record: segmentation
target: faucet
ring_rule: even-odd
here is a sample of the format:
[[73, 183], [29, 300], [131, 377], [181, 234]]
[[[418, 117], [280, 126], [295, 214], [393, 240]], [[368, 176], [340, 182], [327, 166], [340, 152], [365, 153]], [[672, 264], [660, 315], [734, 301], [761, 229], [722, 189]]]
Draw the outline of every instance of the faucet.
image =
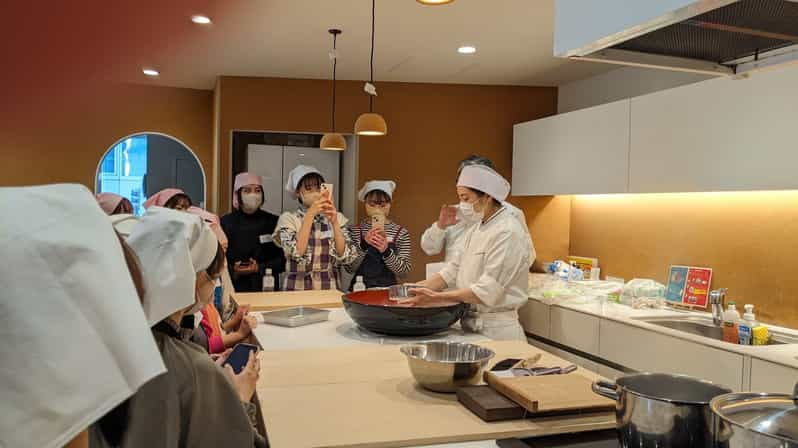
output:
[[720, 326], [723, 321], [723, 315], [725, 303], [725, 299], [728, 288], [722, 288], [720, 289], [711, 291], [709, 295], [711, 306], [712, 312], [713, 322], [716, 326]]

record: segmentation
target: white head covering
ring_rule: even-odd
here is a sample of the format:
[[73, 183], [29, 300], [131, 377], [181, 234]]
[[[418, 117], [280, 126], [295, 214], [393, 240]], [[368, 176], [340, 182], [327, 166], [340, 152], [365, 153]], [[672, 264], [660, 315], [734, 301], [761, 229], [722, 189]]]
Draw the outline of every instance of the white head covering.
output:
[[0, 283], [3, 297], [0, 301], [0, 399], [2, 406], [0, 421], [0, 446], [60, 447], [134, 393], [145, 383], [166, 370], [143, 312], [117, 237], [107, 216], [98, 206], [93, 195], [82, 185], [63, 184], [20, 188], [0, 188], [0, 245], [5, 263], [0, 266]]
[[361, 202], [365, 201], [366, 196], [371, 192], [377, 190], [384, 191], [392, 200], [393, 194], [396, 188], [396, 184], [394, 181], [386, 180], [372, 180], [367, 182], [366, 182], [359, 192], [358, 197]]
[[463, 168], [458, 181], [457, 186], [467, 187], [481, 191], [489, 195], [499, 201], [504, 201], [510, 193], [510, 186], [509, 182], [496, 172], [488, 167], [480, 165], [471, 165]]
[[137, 217], [131, 214], [119, 214], [115, 215], [110, 215], [109, 217], [116, 231], [124, 237], [126, 238], [128, 237], [139, 220]]
[[313, 174], [313, 173], [321, 175], [321, 172], [316, 168], [312, 166], [303, 165], [299, 165], [292, 170], [289, 174], [285, 187], [286, 191], [290, 192], [295, 194], [297, 188], [302, 178], [309, 174]]
[[188, 307], [195, 303], [195, 291], [196, 273], [206, 269], [212, 262], [216, 254], [218, 242], [214, 234], [209, 227], [200, 217], [189, 213], [154, 206], [149, 208], [134, 228], [127, 241], [137, 254], [142, 266], [146, 289], [143, 306], [148, 323], [152, 326], [177, 311]]

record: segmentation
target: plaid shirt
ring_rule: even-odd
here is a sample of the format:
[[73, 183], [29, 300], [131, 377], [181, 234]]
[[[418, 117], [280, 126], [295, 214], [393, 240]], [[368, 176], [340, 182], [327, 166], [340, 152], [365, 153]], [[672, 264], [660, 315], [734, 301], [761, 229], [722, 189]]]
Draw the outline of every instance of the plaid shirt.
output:
[[[284, 290], [289, 291], [320, 290], [339, 289], [339, 278], [338, 265], [345, 265], [352, 262], [357, 255], [347, 232], [342, 232], [345, 240], [345, 251], [340, 257], [335, 250], [333, 227], [329, 220], [322, 215], [317, 215], [314, 219], [306, 252], [299, 254], [297, 248], [297, 235], [300, 227], [283, 226], [278, 228], [277, 233], [280, 243], [286, 254], [287, 262]], [[302, 207], [294, 213], [296, 218], [295, 222], [302, 223], [306, 214], [306, 208]]]

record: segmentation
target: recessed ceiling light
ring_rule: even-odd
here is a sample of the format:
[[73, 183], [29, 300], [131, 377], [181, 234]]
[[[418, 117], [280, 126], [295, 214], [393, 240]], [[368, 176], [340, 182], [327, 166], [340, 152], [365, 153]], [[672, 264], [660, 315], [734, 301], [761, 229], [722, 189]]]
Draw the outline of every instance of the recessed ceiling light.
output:
[[211, 22], [210, 18], [206, 16], [202, 15], [193, 15], [191, 18], [192, 22], [198, 24], [210, 24]]
[[143, 70], [142, 68], [142, 73], [146, 75], [151, 77], [155, 77], [159, 76], [159, 71], [156, 70], [152, 68], [144, 68]]
[[417, 2], [422, 4], [425, 5], [441, 5], [450, 3], [454, 1], [455, 0], [417, 0]]
[[460, 46], [457, 51], [462, 54], [472, 54], [476, 52], [476, 48], [473, 46]]

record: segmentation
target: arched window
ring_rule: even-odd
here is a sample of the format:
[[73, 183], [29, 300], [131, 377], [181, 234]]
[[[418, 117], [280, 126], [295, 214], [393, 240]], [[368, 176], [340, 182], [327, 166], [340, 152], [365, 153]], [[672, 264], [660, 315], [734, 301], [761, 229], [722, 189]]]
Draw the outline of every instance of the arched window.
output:
[[143, 213], [143, 204], [149, 196], [165, 188], [179, 188], [188, 194], [194, 204], [204, 208], [205, 204], [205, 174], [199, 161], [191, 149], [176, 138], [160, 133], [145, 132], [129, 135], [117, 141], [104, 154], [97, 168], [95, 193], [108, 192], [119, 194], [129, 199], [133, 205], [135, 214], [139, 215]]

